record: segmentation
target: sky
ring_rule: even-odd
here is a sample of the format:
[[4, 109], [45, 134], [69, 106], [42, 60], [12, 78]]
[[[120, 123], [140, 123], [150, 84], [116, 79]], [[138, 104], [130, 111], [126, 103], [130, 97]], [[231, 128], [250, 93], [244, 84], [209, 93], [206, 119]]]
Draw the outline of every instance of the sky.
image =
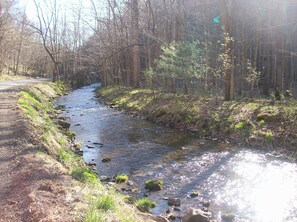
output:
[[[73, 8], [77, 7], [81, 4], [85, 11], [90, 10], [91, 8], [91, 4], [89, 0], [57, 0], [57, 4], [61, 4], [62, 8], [63, 8], [67, 11], [71, 10]], [[19, 2], [20, 6], [26, 9], [27, 15], [30, 20], [32, 20], [36, 19], [36, 10], [34, 2], [34, 0], [19, 0]], [[42, 4], [43, 0], [36, 0], [38, 4], [39, 3]], [[45, 0], [46, 2], [50, 2], [52, 0]]]

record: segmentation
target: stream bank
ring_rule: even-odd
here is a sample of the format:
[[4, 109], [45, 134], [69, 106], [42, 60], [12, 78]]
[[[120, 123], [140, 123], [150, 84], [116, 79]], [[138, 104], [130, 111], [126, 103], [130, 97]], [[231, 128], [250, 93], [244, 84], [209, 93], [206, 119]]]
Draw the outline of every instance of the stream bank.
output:
[[206, 138], [239, 145], [247, 145], [251, 147], [274, 150], [278, 154], [282, 153], [295, 158], [295, 154], [297, 145], [297, 101], [292, 99], [276, 103], [272, 105], [270, 99], [249, 99], [238, 101], [224, 101], [217, 98], [205, 97], [190, 95], [180, 95], [145, 89], [135, 89], [127, 87], [113, 86], [99, 88], [98, 94], [103, 101], [113, 107], [127, 112], [135, 116], [168, 126], [194, 133], [202, 138]]
[[[140, 213], [134, 205], [128, 205], [124, 196], [116, 192], [113, 187], [103, 185], [98, 179], [96, 174], [85, 164], [83, 158], [73, 153], [81, 146], [75, 140], [75, 133], [69, 130], [70, 125], [65, 117], [60, 116], [62, 107], [54, 107], [54, 100], [69, 91], [65, 85], [58, 83], [50, 83], [46, 84], [38, 84], [33, 86], [27, 87], [20, 92], [18, 101], [19, 107], [29, 121], [33, 140], [36, 145], [35, 157], [39, 165], [30, 165], [32, 169], [31, 174], [43, 178], [47, 178], [46, 183], [41, 185], [37, 191], [48, 192], [47, 201], [53, 201], [46, 204], [47, 209], [42, 209], [42, 205], [35, 204], [32, 208], [27, 217], [35, 221], [43, 219], [58, 221], [84, 221], [88, 222], [113, 221], [129, 221], [133, 222], [154, 221], [157, 217]], [[46, 212], [50, 209], [56, 210], [51, 217], [47, 217]], [[48, 174], [41, 173], [43, 166]], [[58, 203], [54, 202], [55, 197], [61, 202]], [[34, 179], [26, 182], [34, 182]], [[27, 184], [30, 188], [32, 184]], [[37, 167], [34, 172], [34, 166]], [[64, 180], [59, 179], [66, 177]], [[41, 197], [38, 201], [42, 201]]]
[[[243, 146], [235, 146], [227, 142], [222, 143], [214, 139], [205, 139], [197, 136], [196, 132], [191, 133], [142, 120], [140, 114], [138, 119], [121, 111], [109, 107], [117, 104], [107, 105], [100, 103], [100, 99], [96, 98], [95, 92], [97, 85], [92, 85], [73, 91], [68, 95], [60, 98], [58, 103], [65, 106], [64, 116], [70, 119], [70, 129], [76, 132], [78, 140], [82, 141], [83, 157], [86, 162], [94, 162], [97, 171], [101, 179], [113, 184], [120, 191], [137, 199], [146, 196], [157, 204], [151, 212], [156, 215], [163, 215], [172, 219], [180, 217], [190, 207], [205, 209], [212, 213], [213, 219], [220, 221], [227, 215], [235, 217], [235, 221], [253, 221], [257, 222], [270, 221], [293, 221], [297, 219], [297, 183], [296, 179], [297, 167], [295, 163], [260, 149], [256, 150]], [[145, 188], [145, 182], [154, 179], [163, 180], [162, 190], [150, 192]], [[113, 183], [115, 175], [127, 175], [130, 182], [117, 185]], [[270, 201], [272, 193], [275, 201]], [[168, 206], [172, 204], [181, 206]]]

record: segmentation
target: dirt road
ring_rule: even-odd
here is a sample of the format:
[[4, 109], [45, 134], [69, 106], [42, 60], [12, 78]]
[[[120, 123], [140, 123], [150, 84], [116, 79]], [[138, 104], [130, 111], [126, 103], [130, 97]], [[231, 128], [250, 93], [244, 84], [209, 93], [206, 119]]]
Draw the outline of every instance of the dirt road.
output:
[[48, 81], [51, 79], [44, 78], [40, 78], [38, 79], [28, 79], [24, 80], [10, 81], [5, 81], [1, 82], [0, 80], [0, 91], [6, 90], [19, 87], [30, 84], [43, 82]]
[[17, 87], [25, 84], [32, 83], [32, 81], [19, 81], [15, 82], [1, 82], [0, 85], [0, 177], [0, 221], [6, 222], [33, 221], [75, 221], [78, 216], [74, 208], [78, 197], [76, 197], [77, 190], [72, 179], [61, 165], [47, 155], [41, 152], [39, 142], [33, 135], [34, 129], [24, 117], [20, 111], [16, 103], [17, 99]]

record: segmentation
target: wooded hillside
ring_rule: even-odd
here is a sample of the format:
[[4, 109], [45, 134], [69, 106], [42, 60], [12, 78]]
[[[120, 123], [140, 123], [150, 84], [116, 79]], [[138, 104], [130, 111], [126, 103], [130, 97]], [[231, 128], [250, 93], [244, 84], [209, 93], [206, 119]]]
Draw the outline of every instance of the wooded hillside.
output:
[[[61, 77], [82, 82], [84, 75], [97, 75], [105, 85], [118, 84], [139, 87], [162, 88], [171, 92], [196, 93], [210, 95], [224, 95], [226, 100], [244, 97], [251, 97], [263, 95], [270, 96], [272, 92], [277, 96], [279, 91], [288, 96], [296, 89], [297, 61], [297, 2], [293, 0], [249, 0], [161, 0], [90, 0], [87, 18], [82, 4], [73, 5], [66, 16], [56, 0], [45, 4], [35, 1], [37, 12], [36, 21], [26, 22], [26, 15], [16, 14], [11, 0], [1, 1], [0, 14], [1, 68], [18, 72], [20, 66], [31, 69], [38, 73], [52, 72], [55, 80]], [[93, 31], [86, 35], [86, 29]], [[12, 34], [16, 38], [9, 38]]]

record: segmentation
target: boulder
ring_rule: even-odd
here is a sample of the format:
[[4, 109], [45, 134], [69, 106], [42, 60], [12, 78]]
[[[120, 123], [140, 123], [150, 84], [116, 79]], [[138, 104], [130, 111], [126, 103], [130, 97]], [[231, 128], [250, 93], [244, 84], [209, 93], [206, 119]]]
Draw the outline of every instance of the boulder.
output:
[[211, 220], [210, 221], [211, 216], [212, 216], [210, 212], [205, 212], [200, 209], [190, 208], [187, 211], [186, 209], [184, 216], [182, 218], [182, 222], [210, 222]]
[[70, 123], [69, 123], [64, 120], [59, 119], [57, 123], [58, 123], [58, 125], [62, 127], [62, 128], [67, 130], [68, 129], [70, 128]]
[[162, 189], [162, 187], [163, 181], [161, 180], [146, 180], [145, 183], [145, 189], [149, 190], [150, 191], [158, 191]]

